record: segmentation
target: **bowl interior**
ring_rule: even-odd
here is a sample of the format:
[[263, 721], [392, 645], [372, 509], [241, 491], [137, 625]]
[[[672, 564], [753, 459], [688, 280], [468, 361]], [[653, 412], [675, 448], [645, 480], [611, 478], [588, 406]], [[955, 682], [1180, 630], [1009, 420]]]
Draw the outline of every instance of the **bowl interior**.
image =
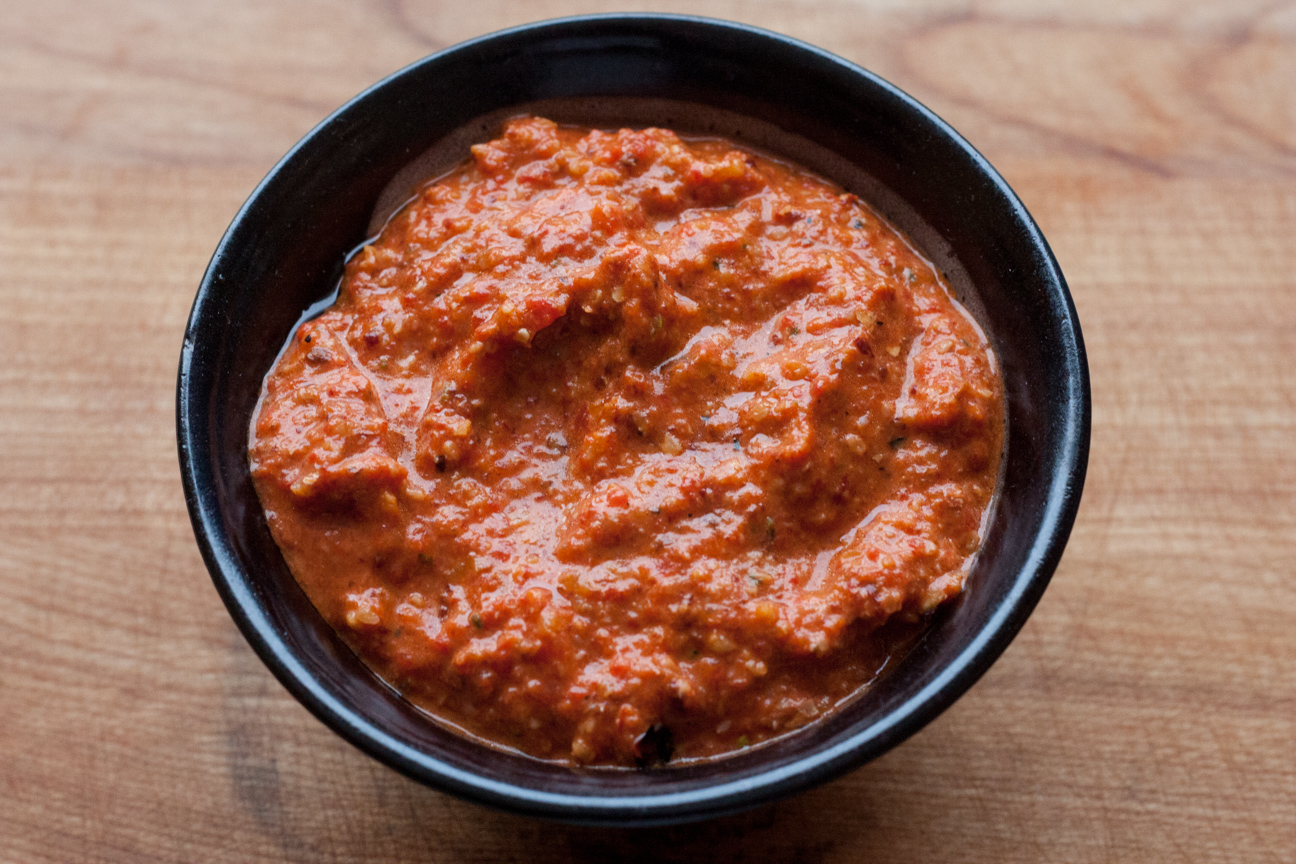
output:
[[[1003, 180], [954, 132], [907, 96], [854, 66], [790, 39], [732, 24], [668, 16], [604, 16], [532, 25], [459, 45], [397, 73], [343, 107], [296, 146], [252, 194], [216, 251], [193, 308], [181, 361], [177, 414], [182, 471], [196, 534], [215, 583], [251, 645], [299, 700], [350, 741], [409, 775], [476, 800], [534, 814], [590, 822], [650, 822], [702, 818], [752, 805], [820, 781], [883, 752], [918, 729], [960, 695], [1002, 651], [1033, 608], [1059, 558], [1078, 503], [1088, 445], [1088, 380], [1079, 328], [1061, 273], [1029, 216]], [[1008, 414], [1008, 442], [1000, 488], [985, 542], [961, 598], [940, 611], [921, 642], [866, 693], [825, 721], [782, 739], [719, 761], [648, 771], [576, 771], [481, 746], [435, 725], [368, 670], [327, 626], [290, 575], [269, 533], [250, 480], [246, 453], [248, 427], [264, 376], [300, 315], [335, 288], [343, 257], [437, 165], [494, 132], [503, 118], [527, 110], [587, 125], [659, 125], [727, 137], [793, 159], [861, 195], [909, 234], [948, 276], [993, 343], [1003, 370]]]

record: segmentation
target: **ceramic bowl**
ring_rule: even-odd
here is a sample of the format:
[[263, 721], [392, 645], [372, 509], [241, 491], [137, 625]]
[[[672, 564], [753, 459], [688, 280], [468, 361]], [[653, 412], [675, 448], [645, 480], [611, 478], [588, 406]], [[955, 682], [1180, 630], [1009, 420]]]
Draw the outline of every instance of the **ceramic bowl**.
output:
[[[488, 35], [432, 55], [383, 80], [336, 111], [298, 143], [255, 189], [226, 232], [199, 287], [183, 343], [177, 393], [177, 438], [186, 498], [199, 546], [218, 590], [249, 644], [293, 695], [334, 731], [380, 761], [428, 785], [515, 812], [584, 823], [639, 824], [696, 820], [750, 807], [820, 784], [887, 751], [928, 723], [969, 688], [1006, 648], [1039, 599], [1063, 551], [1079, 502], [1087, 459], [1090, 417], [1088, 374], [1079, 323], [1061, 272], [1035, 222], [999, 174], [948, 125], [905, 93], [858, 66], [792, 38], [733, 23], [677, 16], [613, 15], [548, 21]], [[490, 748], [439, 727], [373, 674], [321, 618], [291, 576], [268, 530], [250, 479], [247, 452], [249, 422], [265, 375], [302, 312], [335, 289], [344, 257], [439, 160], [465, 157], [467, 143], [489, 137], [503, 118], [538, 106], [556, 119], [599, 125], [659, 125], [728, 138], [798, 160], [864, 197], [913, 237], [943, 270], [992, 341], [1001, 365], [1006, 393], [1008, 435], [1001, 484], [982, 548], [960, 598], [939, 610], [921, 642], [865, 693], [825, 720], [769, 744], [714, 761], [643, 770], [577, 770]]]

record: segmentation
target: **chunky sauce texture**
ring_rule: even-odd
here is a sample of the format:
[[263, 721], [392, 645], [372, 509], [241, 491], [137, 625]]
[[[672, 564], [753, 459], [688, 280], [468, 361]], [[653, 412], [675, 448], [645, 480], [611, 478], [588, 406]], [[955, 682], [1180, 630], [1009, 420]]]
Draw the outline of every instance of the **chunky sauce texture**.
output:
[[713, 756], [760, 742], [808, 723], [865, 686], [929, 611], [960, 592], [995, 486], [1004, 435], [1001, 385], [989, 346], [933, 266], [858, 198], [798, 169], [713, 140], [684, 141], [666, 129], [586, 131], [531, 117], [513, 121], [458, 171], [428, 186], [348, 263], [336, 305], [299, 328], [267, 380], [249, 441], [252, 475], [274, 535], [292, 571], [321, 613], [376, 671], [435, 716], [481, 738], [542, 758], [618, 766]]

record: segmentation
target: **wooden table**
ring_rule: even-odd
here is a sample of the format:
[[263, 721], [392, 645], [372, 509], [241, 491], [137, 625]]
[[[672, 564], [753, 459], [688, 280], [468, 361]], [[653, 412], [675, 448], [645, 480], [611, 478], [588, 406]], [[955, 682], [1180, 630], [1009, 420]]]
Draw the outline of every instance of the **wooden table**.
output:
[[1094, 399], [1093, 448], [1083, 506], [1066, 556], [1038, 610], [1004, 657], [959, 704], [894, 752], [834, 783], [778, 805], [710, 823], [644, 832], [555, 826], [482, 809], [421, 787], [358, 753], [300, 708], [251, 653], [220, 604], [197, 552], [182, 500], [173, 435], [173, 387], [183, 325], [205, 263], [239, 204], [278, 157], [325, 114], [374, 80], [439, 47], [523, 20], [616, 7], [595, 2], [366, 2], [89, 3], [18, 0], [0, 14], [0, 735], [0, 860], [7, 861], [1078, 861], [1296, 861], [1296, 5], [1248, 0], [1063, 2], [673, 2], [654, 7], [737, 18], [802, 37], [877, 70], [949, 119], [1004, 173], [1042, 225], [1071, 283], [1089, 347]]

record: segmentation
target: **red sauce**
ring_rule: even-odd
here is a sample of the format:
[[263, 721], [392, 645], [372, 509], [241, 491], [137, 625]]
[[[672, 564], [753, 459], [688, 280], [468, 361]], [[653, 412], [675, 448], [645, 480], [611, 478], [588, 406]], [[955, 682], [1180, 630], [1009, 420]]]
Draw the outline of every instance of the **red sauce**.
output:
[[588, 764], [632, 764], [718, 755], [788, 732], [826, 713], [873, 679], [898, 645], [937, 605], [960, 592], [994, 489], [1003, 440], [1002, 392], [989, 345], [933, 266], [866, 204], [802, 170], [711, 140], [685, 142], [666, 130], [585, 131], [533, 118], [510, 122], [499, 139], [473, 148], [470, 164], [427, 187], [348, 263], [337, 304], [299, 328], [266, 383], [250, 440], [251, 471], [271, 528], [293, 572], [321, 613], [374, 669], [432, 715], [486, 740], [539, 757]]

